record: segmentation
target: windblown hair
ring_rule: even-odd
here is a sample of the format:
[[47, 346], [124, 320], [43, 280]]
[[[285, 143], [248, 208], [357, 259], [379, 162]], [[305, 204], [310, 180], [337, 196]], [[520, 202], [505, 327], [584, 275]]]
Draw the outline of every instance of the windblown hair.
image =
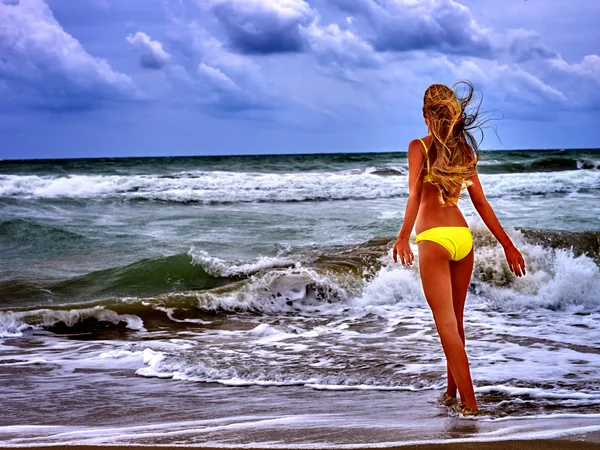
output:
[[[469, 81], [462, 81], [455, 84], [452, 89], [445, 85], [439, 84], [432, 85], [424, 92], [423, 113], [428, 122], [429, 129], [433, 139], [431, 147], [436, 149], [436, 160], [431, 166], [430, 174], [432, 183], [438, 188], [440, 203], [455, 205], [462, 190], [472, 183], [468, 180], [475, 174], [476, 165], [479, 159], [479, 144], [473, 134], [475, 128], [481, 132], [481, 127], [478, 121], [481, 99], [476, 100], [474, 108], [471, 103], [474, 98], [474, 87]], [[462, 87], [459, 96], [455, 91]]]

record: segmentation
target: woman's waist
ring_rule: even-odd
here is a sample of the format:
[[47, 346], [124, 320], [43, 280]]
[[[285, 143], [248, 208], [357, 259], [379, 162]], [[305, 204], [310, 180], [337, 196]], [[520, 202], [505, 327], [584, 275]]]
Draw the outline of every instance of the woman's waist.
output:
[[460, 211], [457, 207], [448, 206], [443, 208], [446, 211], [429, 211], [426, 209], [420, 209], [417, 217], [415, 229], [417, 234], [430, 228], [443, 227], [468, 227], [468, 223]]

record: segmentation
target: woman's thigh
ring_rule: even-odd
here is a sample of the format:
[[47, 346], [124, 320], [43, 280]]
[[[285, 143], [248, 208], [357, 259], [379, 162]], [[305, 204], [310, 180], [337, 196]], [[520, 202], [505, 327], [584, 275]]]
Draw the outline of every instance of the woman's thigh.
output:
[[432, 310], [438, 328], [442, 323], [449, 326], [452, 322], [456, 323], [452, 298], [452, 283], [450, 267], [450, 256], [447, 250], [439, 244], [429, 241], [422, 241], [418, 243], [419, 249], [419, 266], [421, 279], [425, 296], [429, 305]]

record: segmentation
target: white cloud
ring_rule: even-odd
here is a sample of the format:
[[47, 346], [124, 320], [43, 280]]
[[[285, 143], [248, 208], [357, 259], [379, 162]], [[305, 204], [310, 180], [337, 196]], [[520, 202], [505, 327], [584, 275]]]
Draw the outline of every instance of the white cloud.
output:
[[568, 99], [560, 89], [514, 63], [504, 64], [497, 61], [471, 58], [454, 61], [445, 56], [440, 56], [435, 60], [436, 68], [432, 67], [433, 71], [447, 71], [453, 80], [469, 79], [484, 93], [486, 98], [491, 99], [499, 108], [517, 109], [527, 107], [539, 107], [543, 105], [564, 105]]
[[546, 72], [550, 74], [567, 94], [570, 108], [596, 108], [600, 107], [600, 56], [594, 54], [587, 55], [579, 62], [570, 64], [561, 58], [550, 60], [547, 65]]
[[201, 77], [207, 81], [213, 86], [220, 90], [233, 91], [239, 90], [239, 88], [234, 81], [219, 69], [208, 65], [204, 63], [201, 63], [198, 68], [198, 72]]
[[315, 23], [306, 29], [305, 34], [310, 45], [311, 51], [323, 64], [341, 67], [378, 67], [383, 61], [383, 57], [375, 52], [372, 45], [362, 39], [349, 29], [343, 29], [337, 24], [332, 24], [322, 27]]
[[92, 56], [85, 51], [80, 42], [67, 33], [56, 20], [47, 4], [42, 0], [22, 0], [15, 4], [0, 3], [0, 78], [11, 88], [13, 102], [31, 107], [63, 110], [68, 109], [91, 109], [106, 101], [119, 101], [135, 98], [139, 95], [130, 77], [124, 74], [114, 71], [106, 61]]
[[569, 64], [561, 58], [552, 61], [552, 66], [564, 73], [585, 77], [600, 83], [600, 55], [586, 55], [580, 63]]
[[169, 63], [171, 56], [166, 52], [165, 52], [161, 43], [152, 39], [146, 34], [142, 32], [136, 32], [135, 35], [130, 35], [125, 38], [139, 53], [140, 57], [139, 63], [142, 68], [156, 69], [160, 69]]

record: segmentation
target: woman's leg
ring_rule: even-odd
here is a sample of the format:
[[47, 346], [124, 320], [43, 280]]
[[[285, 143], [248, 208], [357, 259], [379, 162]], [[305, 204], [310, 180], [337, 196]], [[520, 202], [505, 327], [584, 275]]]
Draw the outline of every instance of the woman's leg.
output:
[[[465, 338], [463, 322], [465, 302], [472, 274], [473, 262], [474, 258], [473, 249], [467, 256], [459, 261], [450, 261], [450, 271], [452, 290], [453, 307], [458, 327], [459, 334], [464, 344]], [[457, 393], [456, 384], [448, 365], [448, 381], [446, 394], [452, 397], [456, 397]]]
[[452, 283], [450, 265], [450, 256], [447, 250], [439, 244], [429, 241], [420, 241], [419, 245], [419, 265], [424, 292], [428, 303], [431, 309], [448, 365], [455, 381], [462, 401], [467, 408], [477, 409], [477, 405], [474, 394], [468, 361], [463, 341], [460, 335], [452, 298]]

